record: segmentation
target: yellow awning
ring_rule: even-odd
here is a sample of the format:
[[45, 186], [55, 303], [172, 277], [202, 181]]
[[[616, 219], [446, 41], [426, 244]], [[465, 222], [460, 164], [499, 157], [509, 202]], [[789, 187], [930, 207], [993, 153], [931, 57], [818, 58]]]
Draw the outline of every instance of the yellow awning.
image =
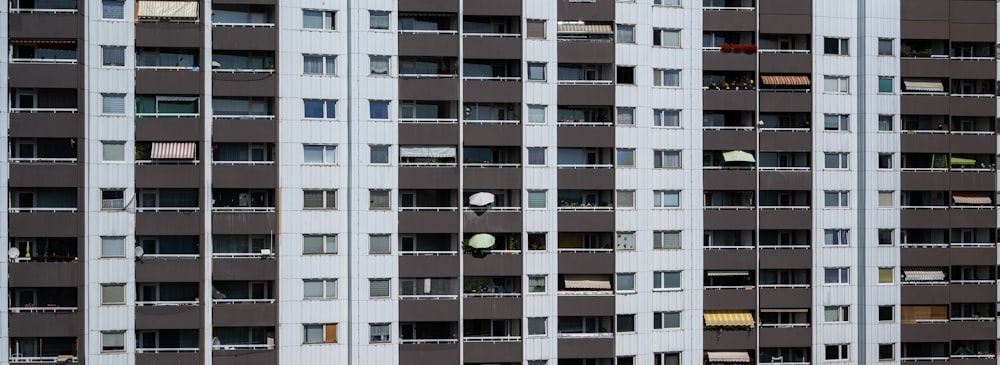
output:
[[575, 22], [567, 23], [560, 22], [557, 27], [557, 31], [560, 33], [571, 33], [594, 34], [613, 34], [614, 30], [611, 24], [591, 24]]
[[791, 86], [807, 86], [812, 85], [809, 76], [791, 75], [761, 75], [761, 81], [762, 85]]
[[746, 363], [750, 363], [750, 358], [748, 352], [707, 352], [708, 362], [725, 362]]
[[754, 326], [755, 322], [753, 315], [750, 311], [705, 311], [703, 315], [706, 327], [750, 327]]
[[611, 290], [611, 282], [609, 276], [599, 275], [566, 275], [565, 280], [564, 279], [566, 289], [581, 289], [604, 290]]
[[944, 92], [944, 86], [942, 82], [937, 80], [903, 80], [904, 91], [936, 92]]
[[152, 0], [141, 0], [137, 2], [137, 18], [158, 19], [198, 19], [198, 13], [199, 9], [197, 1], [174, 1]]

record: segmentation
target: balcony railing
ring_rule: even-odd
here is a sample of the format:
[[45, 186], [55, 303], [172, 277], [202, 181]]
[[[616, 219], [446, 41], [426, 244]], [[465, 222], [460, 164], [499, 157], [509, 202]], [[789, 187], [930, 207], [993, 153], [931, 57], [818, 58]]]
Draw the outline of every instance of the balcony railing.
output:
[[10, 8], [9, 11], [11, 13], [22, 13], [45, 14], [73, 14], [78, 13], [78, 9], [50, 9], [28, 8]]
[[464, 336], [463, 339], [464, 342], [519, 342], [522, 340], [521, 336]]
[[557, 80], [557, 84], [562, 85], [613, 85], [613, 80]]
[[399, 211], [421, 211], [442, 212], [457, 211], [459, 207], [399, 207]]
[[36, 356], [30, 357], [20, 356], [20, 354], [11, 354], [9, 358], [10, 363], [49, 363], [53, 364], [59, 361], [67, 361], [76, 363], [78, 360], [77, 356], [63, 357], [65, 356]]
[[137, 207], [136, 210], [138, 212], [196, 212], [201, 209], [198, 207]]
[[277, 161], [212, 161], [212, 165], [242, 165], [246, 166], [247, 165], [251, 166], [262, 165], [274, 165]]
[[508, 298], [521, 297], [521, 293], [515, 292], [482, 292], [478, 293], [463, 293], [463, 297], [468, 298]]
[[9, 310], [10, 313], [19, 313], [23, 312], [32, 313], [72, 313], [78, 311], [78, 307], [45, 306], [41, 307], [34, 306], [32, 307], [10, 307]]
[[463, 33], [463, 37], [488, 37], [493, 38], [491, 37], [512, 38], [518, 38], [522, 35], [519, 33]]
[[458, 339], [401, 339], [400, 342], [402, 344], [453, 344], [458, 343]]
[[456, 118], [400, 118], [397, 120], [401, 123], [419, 123], [442, 124], [456, 124], [459, 120]]
[[613, 211], [615, 207], [611, 206], [605, 206], [589, 205], [585, 203], [568, 203], [568, 204], [557, 207], [557, 211]]
[[79, 60], [75, 59], [46, 58], [10, 58], [9, 62], [13, 64], [77, 64]]
[[559, 296], [612, 296], [616, 293], [612, 290], [561, 290], [557, 292]]
[[262, 74], [273, 74], [276, 70], [272, 68], [268, 69], [225, 69], [215, 68], [211, 71], [214, 73], [229, 73], [234, 74], [239, 73]]
[[398, 31], [401, 34], [458, 34], [458, 30], [418, 30], [412, 29], [410, 30], [402, 29]]
[[458, 163], [452, 162], [400, 162], [398, 166], [405, 167], [456, 167]]
[[995, 322], [997, 318], [989, 315], [982, 315], [984, 316], [970, 317], [952, 317], [948, 320], [955, 322]]
[[520, 207], [491, 207], [487, 208], [483, 207], [471, 207], [467, 206], [462, 208], [462, 211], [466, 212], [470, 212], [488, 210], [492, 211], [511, 212], [517, 212], [523, 209]]
[[135, 113], [136, 117], [145, 118], [195, 118], [199, 117], [200, 113]]
[[759, 210], [808, 210], [812, 207], [807, 205], [805, 206], [798, 205], [780, 206], [765, 206], [763, 205], [759, 207]]
[[399, 76], [401, 78], [455, 78], [459, 75], [453, 73], [449, 74], [434, 74], [426, 73], [416, 74], [404, 73], [400, 73]]
[[751, 250], [755, 249], [755, 246], [751, 245], [711, 245], [703, 247], [706, 250]]
[[953, 359], [992, 359], [996, 358], [996, 355], [992, 354], [971, 354], [967, 355], [951, 355], [950, 358]]
[[903, 243], [899, 246], [902, 248], [946, 248], [950, 245], [946, 243], [916, 243], [910, 242], [908, 243]]
[[558, 164], [556, 168], [575, 169], [596, 169], [598, 168], [603, 169], [607, 169], [615, 167], [613, 164]]
[[759, 327], [766, 328], [806, 328], [811, 327], [811, 323], [761, 323]]
[[762, 166], [758, 168], [761, 171], [811, 171], [811, 167], [806, 166], [804, 167], [799, 167], [795, 166], [789, 167], [781, 167], [777, 166], [773, 167]]
[[899, 361], [906, 362], [929, 361], [948, 361], [950, 357], [944, 356], [932, 356], [928, 357], [901, 357]]
[[458, 254], [458, 250], [454, 251], [399, 251], [400, 256], [454, 256]]
[[227, 351], [238, 350], [273, 350], [276, 344], [226, 344], [224, 345], [213, 345], [213, 350]]
[[275, 27], [275, 23], [240, 23], [218, 22], [219, 23], [213, 22], [211, 26], [220, 27], [240, 27], [263, 28], [271, 28]]
[[761, 244], [760, 247], [762, 249], [772, 249], [776, 250], [787, 249], [809, 249], [812, 247], [807, 244], [785, 245], [777, 245]]
[[193, 348], [136, 348], [136, 353], [174, 353], [195, 352], [199, 352], [199, 348], [195, 347]]
[[173, 71], [197, 71], [201, 68], [198, 66], [149, 66], [137, 65], [135, 68], [138, 70], [154, 70]]
[[148, 259], [196, 259], [200, 257], [200, 254], [153, 254], [147, 253], [143, 255], [143, 258]]
[[77, 163], [79, 159], [75, 158], [9, 158], [9, 163]]
[[276, 207], [212, 207], [212, 212], [215, 213], [272, 213], [276, 211]]
[[78, 113], [78, 108], [10, 108], [10, 113]]
[[227, 119], [250, 120], [271, 120], [275, 119], [275, 115], [266, 115], [244, 114], [224, 114], [222, 115], [216, 114], [212, 116], [215, 119]]
[[608, 332], [600, 332], [596, 333], [557, 333], [558, 338], [607, 338], [614, 337], [614, 333]]
[[197, 300], [190, 301], [136, 301], [136, 306], [196, 306], [201, 303]]
[[470, 124], [519, 124], [521, 120], [472, 120], [466, 119], [462, 122]]
[[811, 50], [807, 49], [758, 49], [758, 53], [790, 53], [807, 54], [811, 53]]
[[968, 285], [987, 285], [996, 284], [996, 280], [962, 280], [958, 279], [960, 280], [951, 280], [950, 282], [951, 284]]
[[216, 305], [237, 304], [270, 304], [275, 303], [275, 299], [213, 299], [212, 303]]
[[995, 247], [997, 244], [990, 242], [954, 242], [949, 245], [952, 247], [958, 248], [967, 247]]
[[462, 167], [469, 167], [490, 168], [520, 168], [522, 163], [465, 163]]
[[576, 120], [566, 119], [557, 121], [557, 125], [587, 126], [609, 126], [613, 124], [611, 121], [595, 121], [582, 119]]
[[137, 165], [182, 165], [193, 164], [195, 165], [200, 164], [200, 160], [193, 160], [136, 160], [135, 163]]
[[521, 81], [522, 78], [517, 76], [508, 77], [494, 76], [465, 76], [461, 79], [468, 81]]
[[67, 212], [76, 212], [79, 210], [76, 208], [48, 207], [38, 207], [26, 208], [12, 207], [8, 209], [8, 213], [22, 213], [26, 212], [37, 213], [41, 212], [42, 213]]
[[780, 288], [784, 289], [791, 288], [810, 288], [812, 284], [761, 284], [757, 286], [760, 288]]
[[410, 295], [405, 295], [401, 294], [398, 299], [405, 300], [453, 300], [458, 298], [458, 295], [454, 294], [446, 294]]

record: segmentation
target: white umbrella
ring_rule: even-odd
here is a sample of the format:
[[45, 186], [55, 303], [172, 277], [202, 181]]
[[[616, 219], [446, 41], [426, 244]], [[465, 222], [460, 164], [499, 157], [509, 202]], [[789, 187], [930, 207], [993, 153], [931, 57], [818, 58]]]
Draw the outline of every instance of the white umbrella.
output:
[[487, 192], [481, 192], [473, 194], [469, 197], [469, 204], [473, 206], [485, 206], [494, 203], [495, 199], [494, 194]]

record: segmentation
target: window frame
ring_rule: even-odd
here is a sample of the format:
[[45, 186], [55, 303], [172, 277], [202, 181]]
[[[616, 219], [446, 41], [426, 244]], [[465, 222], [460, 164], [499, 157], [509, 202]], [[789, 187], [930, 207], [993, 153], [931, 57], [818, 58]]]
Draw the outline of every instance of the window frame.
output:
[[[332, 10], [320, 9], [302, 8], [302, 29], [309, 31], [337, 31], [336, 22], [336, 11]], [[318, 13], [322, 18], [322, 24], [319, 28], [313, 27], [307, 27], [306, 22], [306, 13]]]
[[[335, 232], [330, 234], [303, 234], [303, 242], [302, 255], [328, 255], [337, 254], [339, 250], [339, 245], [338, 236]], [[320, 245], [321, 249], [320, 251], [306, 250], [307, 244], [306, 240], [310, 238], [317, 238], [321, 239]], [[332, 241], [333, 250], [329, 252], [329, 250]]]
[[[850, 152], [837, 152], [824, 152], [824, 169], [837, 170], [846, 170], [850, 168]], [[832, 165], [831, 162], [835, 162]]]
[[[681, 78], [681, 69], [654, 68], [653, 87], [668, 88], [680, 88], [682, 83]], [[676, 84], [668, 84], [666, 81], [670, 79], [676, 79]], [[677, 76], [674, 78], [670, 76], [676, 75]]]
[[[678, 28], [661, 28], [657, 27], [653, 29], [653, 36], [652, 45], [653, 47], [672, 48], [683, 48], [682, 29]], [[676, 44], [665, 44], [664, 42], [667, 38], [665, 37], [665, 33], [675, 33], [677, 37], [670, 37], [670, 39], [676, 39]]]
[[824, 315], [823, 319], [824, 323], [850, 323], [850, 305], [829, 305], [824, 307]]
[[[101, 67], [110, 67], [121, 68], [126, 67], [128, 62], [126, 54], [127, 46], [111, 45], [101, 45]], [[116, 51], [120, 52], [120, 60], [120, 64], [116, 63], [109, 63], [108, 56], [108, 51]], [[111, 61], [115, 61], [113, 58]], [[119, 55], [114, 55], [118, 57]]]
[[[653, 190], [653, 209], [676, 209], [681, 207], [681, 190]], [[677, 205], [670, 205], [668, 199], [672, 195], [676, 196]]]
[[[124, 330], [112, 330], [110, 331], [101, 331], [101, 353], [116, 353], [125, 352], [127, 346], [125, 337], [126, 331]], [[112, 341], [109, 341], [109, 336]], [[120, 343], [120, 346], [117, 344]]]
[[[391, 16], [392, 12], [383, 10], [369, 10], [369, 30], [382, 31], [387, 31], [391, 29]], [[386, 20], [385, 21], [385, 27], [374, 27], [375, 22], [373, 22], [376, 16], [384, 16]]]
[[[824, 193], [824, 208], [837, 209], [848, 209], [851, 207], [850, 202], [850, 191], [846, 190], [825, 190]], [[836, 205], [830, 205], [831, 200], [829, 199], [832, 197], [836, 197]]]
[[[681, 328], [681, 311], [653, 311], [653, 330], [672, 330]], [[667, 326], [675, 323], [672, 319], [676, 319], [676, 325], [677, 326]]]
[[[338, 205], [337, 189], [303, 189], [303, 210], [336, 210]], [[309, 200], [306, 198], [306, 193], [318, 193], [322, 194], [322, 206], [309, 206], [305, 203]]]
[[[675, 109], [657, 108], [659, 109], [653, 109], [653, 127], [670, 128], [680, 128], [681, 124], [681, 110]], [[671, 120], [676, 121], [676, 124], [672, 125], [664, 123]]]
[[[850, 54], [849, 50], [850, 46], [850, 38], [840, 37], [824, 37], [823, 48], [823, 55], [832, 55], [849, 56]], [[831, 44], [837, 48], [832, 50], [830, 48]], [[834, 43], [830, 43], [832, 40]]]
[[[101, 3], [102, 10], [101, 11], [101, 19], [111, 21], [125, 21], [125, 0], [102, 0]], [[107, 11], [109, 5], [113, 5], [118, 8], [121, 12], [121, 17], [107, 17], [108, 13]]]
[[[391, 343], [392, 335], [392, 328], [391, 323], [369, 323], [369, 343]], [[384, 336], [380, 334], [376, 338], [375, 331], [376, 328], [382, 329], [384, 328], [386, 333]]]
[[[339, 281], [335, 278], [309, 278], [307, 279], [302, 279], [303, 287], [303, 300], [330, 300], [337, 299], [339, 295]], [[319, 296], [310, 296], [306, 294], [306, 285], [311, 283], [318, 283], [321, 287], [322, 294]], [[333, 293], [331, 295], [330, 291], [331, 285], [333, 289]]]
[[[101, 258], [122, 258], [126, 257], [126, 248], [125, 244], [126, 238], [125, 236], [101, 236]], [[114, 252], [110, 252], [106, 249], [109, 244], [114, 244], [116, 247]]]
[[[547, 66], [545, 62], [526, 62], [526, 71], [525, 79], [530, 82], [545, 82], [547, 79], [547, 74], [546, 70]], [[533, 77], [532, 72], [534, 67], [537, 72], [539, 66], [541, 71], [541, 78]]]
[[[683, 286], [683, 279], [681, 270], [665, 270], [661, 271], [653, 271], [653, 292], [662, 291], [678, 291], [682, 290]], [[677, 287], [672, 287], [666, 286], [668, 277], [673, 275], [676, 274], [677, 278]], [[659, 282], [660, 286], [657, 286], [657, 282]]]
[[[824, 285], [850, 285], [850, 267], [824, 267]], [[831, 279], [835, 279], [835, 281], [831, 281]]]
[[[844, 94], [850, 94], [850, 77], [841, 75], [824, 75], [824, 86], [823, 90], [825, 93]], [[831, 90], [829, 87], [831, 82], [836, 82], [836, 88]]]
[[[303, 165], [337, 165], [337, 145], [315, 144], [303, 144]], [[306, 159], [307, 149], [313, 149], [315, 148], [319, 148], [321, 158], [321, 162], [311, 162]], [[332, 157], [333, 161], [329, 161], [328, 157]]]
[[[877, 56], [894, 56], [894, 51], [895, 43], [894, 38], [878, 38], [876, 45]], [[888, 42], [888, 52], [884, 52], [883, 46], [885, 45], [885, 42]]]
[[[390, 145], [382, 144], [369, 144], [369, 163], [373, 165], [389, 165], [391, 162], [391, 150]], [[385, 149], [385, 161], [374, 161], [373, 156], [376, 156], [375, 153], [381, 154], [381, 149]]]
[[[829, 344], [825, 345], [824, 358], [827, 361], [846, 361], [850, 360], [849, 355], [849, 344]], [[830, 357], [831, 353], [831, 349], [836, 352], [836, 357]]]

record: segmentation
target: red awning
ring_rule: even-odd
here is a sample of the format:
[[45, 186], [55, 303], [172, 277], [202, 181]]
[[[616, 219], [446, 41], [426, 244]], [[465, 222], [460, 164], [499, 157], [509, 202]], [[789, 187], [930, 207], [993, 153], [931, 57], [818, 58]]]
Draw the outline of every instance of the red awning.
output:
[[178, 159], [193, 160], [195, 157], [195, 143], [191, 142], [169, 142], [171, 143], [153, 142], [150, 157], [152, 159]]
[[787, 86], [808, 86], [812, 84], [808, 76], [770, 75], [761, 75], [761, 81], [762, 85]]

